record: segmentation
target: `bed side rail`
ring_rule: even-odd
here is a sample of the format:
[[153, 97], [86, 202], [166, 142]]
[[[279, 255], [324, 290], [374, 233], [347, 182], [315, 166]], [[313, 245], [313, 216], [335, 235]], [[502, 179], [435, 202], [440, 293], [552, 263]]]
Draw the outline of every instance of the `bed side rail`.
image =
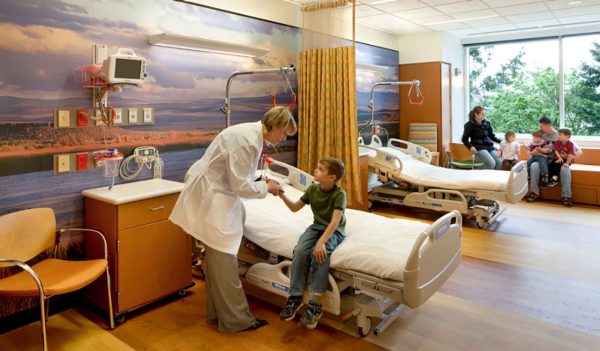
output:
[[371, 139], [371, 143], [368, 145], [365, 144], [364, 139], [363, 137], [359, 137], [358, 140], [359, 145], [361, 146], [365, 146], [371, 148], [379, 148], [383, 146], [383, 142], [381, 140], [377, 135], [373, 135]]
[[276, 160], [272, 160], [272, 161], [269, 165], [269, 172], [276, 177], [289, 180], [290, 185], [294, 186], [298, 190], [305, 191], [308, 186], [313, 183], [315, 177], [297, 168]]
[[431, 163], [432, 156], [431, 151], [421, 146], [401, 139], [392, 138], [388, 140], [388, 147], [396, 149], [401, 151], [409, 155], [418, 160], [422, 161], [426, 163]]
[[507, 186], [507, 200], [511, 203], [515, 203], [521, 200], [525, 196], [528, 191], [528, 179], [527, 166], [526, 161], [520, 161], [511, 169]]
[[403, 303], [412, 308], [418, 307], [428, 300], [443, 284], [455, 270], [460, 262], [461, 252], [462, 217], [459, 211], [453, 210], [437, 220], [426, 229], [417, 239], [407, 260], [404, 275], [405, 282], [404, 299]]
[[371, 148], [376, 151], [375, 157], [369, 157], [368, 164], [369, 172], [375, 173], [380, 182], [385, 183], [392, 181], [401, 181], [401, 174], [403, 166], [402, 159], [392, 153], [388, 152], [383, 149]]

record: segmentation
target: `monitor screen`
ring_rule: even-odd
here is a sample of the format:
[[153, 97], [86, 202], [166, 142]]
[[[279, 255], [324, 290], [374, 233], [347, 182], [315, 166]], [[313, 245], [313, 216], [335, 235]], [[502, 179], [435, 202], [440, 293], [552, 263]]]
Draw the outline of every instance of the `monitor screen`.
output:
[[140, 79], [142, 61], [133, 59], [123, 59], [117, 58], [115, 64], [115, 69], [114, 74], [115, 78], [130, 79]]

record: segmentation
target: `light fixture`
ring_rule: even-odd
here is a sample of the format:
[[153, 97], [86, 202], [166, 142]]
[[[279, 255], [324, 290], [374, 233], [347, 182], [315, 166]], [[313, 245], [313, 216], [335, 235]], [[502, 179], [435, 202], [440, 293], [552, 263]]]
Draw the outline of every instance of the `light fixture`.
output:
[[571, 1], [567, 2], [567, 4], [573, 6], [578, 5], [583, 3], [583, 1], [579, 1], [581, 0], [577, 1]]
[[368, 5], [378, 5], [387, 3], [397, 1], [395, 0], [378, 0], [368, 3]]
[[377, 73], [381, 73], [383, 74], [387, 73], [387, 69], [392, 69], [393, 67], [378, 65], [374, 64], [356, 63], [356, 68], [359, 70]]
[[269, 50], [265, 48], [213, 40], [204, 38], [187, 36], [168, 33], [159, 33], [161, 34], [150, 35], [148, 39], [150, 44], [160, 46], [207, 52], [219, 53], [238, 56], [251, 57], [261, 56], [269, 52]]
[[499, 15], [489, 15], [485, 16], [475, 17], [470, 18], [458, 19], [445, 21], [430, 23], [422, 24], [426, 26], [455, 23], [461, 22], [465, 22], [477, 20], [499, 17]]

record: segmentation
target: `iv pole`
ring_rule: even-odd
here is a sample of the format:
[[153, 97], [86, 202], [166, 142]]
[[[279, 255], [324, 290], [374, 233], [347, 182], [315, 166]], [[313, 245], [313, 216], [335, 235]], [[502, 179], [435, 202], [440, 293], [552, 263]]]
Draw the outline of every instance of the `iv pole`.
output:
[[[414, 85], [416, 88], [416, 94], [417, 98], [421, 97], [420, 90], [420, 84], [421, 84], [420, 80], [414, 80], [412, 81], [407, 81], [385, 82], [378, 82], [374, 84], [371, 90], [370, 95], [370, 102], [369, 107], [371, 111], [371, 117], [370, 121], [359, 130], [359, 136], [363, 129], [364, 129], [372, 124], [374, 120], [374, 91], [377, 86], [389, 86], [394, 85], [398, 86], [403, 85], [411, 85], [411, 90]], [[410, 95], [410, 90], [409, 93]]]
[[296, 69], [295, 65], [289, 64], [291, 65], [280, 67], [281, 68], [264, 69], [248, 71], [236, 71], [232, 73], [229, 77], [227, 82], [226, 89], [225, 106], [220, 108], [220, 111], [226, 114], [226, 128], [230, 126], [231, 109], [230, 100], [230, 90], [231, 84], [234, 78], [239, 75], [243, 75], [259, 73], [266, 73], [281, 72], [282, 74], [286, 74], [290, 72], [294, 72]]

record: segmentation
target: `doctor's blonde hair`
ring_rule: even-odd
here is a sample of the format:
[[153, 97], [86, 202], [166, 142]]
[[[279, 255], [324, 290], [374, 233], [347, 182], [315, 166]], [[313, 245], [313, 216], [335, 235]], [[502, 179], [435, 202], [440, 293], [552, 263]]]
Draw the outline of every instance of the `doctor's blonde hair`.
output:
[[295, 121], [291, 112], [287, 107], [283, 106], [275, 106], [266, 112], [261, 121], [264, 126], [266, 127], [267, 131], [271, 131], [275, 127], [289, 127], [290, 131], [287, 135], [295, 135], [297, 131], [297, 126]]

